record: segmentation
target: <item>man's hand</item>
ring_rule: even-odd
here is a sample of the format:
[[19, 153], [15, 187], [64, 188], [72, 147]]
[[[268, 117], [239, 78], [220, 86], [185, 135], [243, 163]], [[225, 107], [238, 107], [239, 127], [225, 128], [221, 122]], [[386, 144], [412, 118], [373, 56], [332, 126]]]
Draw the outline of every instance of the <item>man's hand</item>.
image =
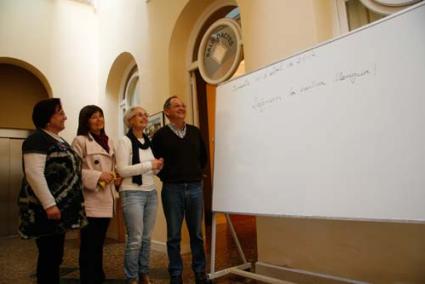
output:
[[165, 159], [161, 158], [159, 159], [155, 159], [151, 161], [152, 165], [152, 169], [154, 170], [158, 170], [158, 171], [162, 169], [164, 160]]

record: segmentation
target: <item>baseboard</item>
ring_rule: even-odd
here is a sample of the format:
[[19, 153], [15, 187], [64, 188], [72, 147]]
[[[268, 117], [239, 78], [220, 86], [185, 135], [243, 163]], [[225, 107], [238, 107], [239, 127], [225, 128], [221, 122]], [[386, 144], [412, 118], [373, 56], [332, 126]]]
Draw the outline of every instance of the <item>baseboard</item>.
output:
[[367, 284], [367, 282], [356, 280], [346, 278], [342, 277], [307, 271], [306, 270], [296, 269], [279, 266], [274, 265], [262, 262], [255, 262], [255, 271], [256, 273], [296, 283], [311, 284], [348, 284], [346, 283], [355, 284]]
[[153, 250], [155, 251], [167, 253], [166, 243], [165, 242], [155, 241], [156, 240], [151, 240], [151, 250]]
[[[151, 240], [151, 249], [156, 251], [161, 252], [167, 253], [167, 251], [166, 242], [157, 241], [155, 240]], [[190, 244], [181, 244], [181, 254], [183, 254], [190, 253]]]

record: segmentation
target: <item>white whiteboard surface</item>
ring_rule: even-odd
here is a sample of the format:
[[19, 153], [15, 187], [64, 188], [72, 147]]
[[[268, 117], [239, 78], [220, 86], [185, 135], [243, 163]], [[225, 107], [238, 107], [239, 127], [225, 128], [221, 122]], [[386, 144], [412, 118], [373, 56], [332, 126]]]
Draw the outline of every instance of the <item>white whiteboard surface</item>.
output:
[[217, 88], [216, 107], [215, 160], [213, 202], [213, 211], [234, 213], [340, 219], [406, 221], [425, 222], [425, 6], [423, 2], [413, 8], [356, 31], [224, 84]]

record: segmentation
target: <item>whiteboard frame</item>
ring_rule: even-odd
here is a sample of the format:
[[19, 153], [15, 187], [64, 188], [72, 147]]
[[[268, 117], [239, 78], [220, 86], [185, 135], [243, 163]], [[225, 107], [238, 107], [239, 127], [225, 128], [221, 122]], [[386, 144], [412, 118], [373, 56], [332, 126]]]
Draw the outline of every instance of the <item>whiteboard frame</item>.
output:
[[370, 28], [378, 24], [400, 16], [410, 11], [418, 8], [425, 5], [425, 0], [420, 0], [422, 1], [398, 12], [380, 19], [371, 23], [348, 32], [331, 39], [312, 46], [297, 52], [284, 58], [263, 66], [241, 75], [241, 76], [231, 78], [231, 79], [225, 82], [222, 82], [217, 85], [217, 87], [231, 83], [233, 81], [238, 80], [244, 77], [246, 77], [258, 71], [266, 69], [271, 66], [276, 64], [298, 56], [302, 54], [315, 49], [322, 46], [327, 45], [332, 42], [337, 41], [341, 39]]
[[[304, 53], [308, 52], [336, 41], [338, 41], [352, 35], [375, 26], [379, 24], [401, 16], [411, 11], [419, 8], [425, 5], [425, 1], [420, 2], [394, 14], [381, 19], [377, 21], [344, 34], [295, 53], [287, 57], [256, 69], [240, 76], [219, 84], [218, 86], [226, 85], [236, 80], [240, 80], [254, 73], [268, 68], [279, 63], [296, 57]], [[401, 223], [425, 224], [425, 220], [409, 220], [399, 219], [371, 218], [361, 218], [353, 217], [355, 218], [339, 217], [312, 216], [281, 214], [247, 213], [247, 212], [215, 210], [212, 207], [213, 212], [217, 213], [234, 214], [270, 217], [279, 217], [303, 219], [320, 220], [352, 221], [372, 222]], [[217, 128], [215, 133], [217, 136]], [[213, 193], [214, 195], [214, 188]]]

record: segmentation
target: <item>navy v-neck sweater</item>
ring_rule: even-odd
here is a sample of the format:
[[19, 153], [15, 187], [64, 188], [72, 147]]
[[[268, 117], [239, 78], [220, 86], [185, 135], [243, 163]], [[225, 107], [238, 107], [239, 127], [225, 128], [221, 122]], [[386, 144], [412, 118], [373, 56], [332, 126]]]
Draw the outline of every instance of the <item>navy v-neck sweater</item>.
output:
[[206, 164], [207, 160], [206, 148], [201, 136], [200, 130], [196, 127], [192, 125], [186, 124], [186, 134], [184, 138], [180, 138], [171, 130], [169, 126], [165, 126], [156, 132], [152, 140], [152, 149], [154, 154], [157, 159], [162, 158], [164, 159], [164, 167], [158, 174], [162, 182], [176, 183], [193, 182], [202, 180], [202, 171]]

